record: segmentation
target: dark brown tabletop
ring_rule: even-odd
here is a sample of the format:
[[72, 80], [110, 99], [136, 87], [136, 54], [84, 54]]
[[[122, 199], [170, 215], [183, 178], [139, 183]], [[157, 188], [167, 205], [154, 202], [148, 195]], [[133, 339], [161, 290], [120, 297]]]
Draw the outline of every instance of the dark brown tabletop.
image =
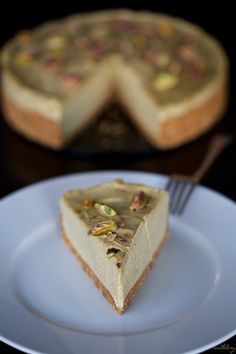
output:
[[[88, 171], [118, 169], [147, 171], [165, 174], [179, 173], [192, 174], [204, 156], [211, 137], [218, 132], [223, 132], [236, 136], [235, 111], [235, 102], [236, 97], [233, 88], [235, 76], [233, 64], [234, 60], [234, 46], [230, 41], [232, 16], [230, 8], [225, 9], [217, 5], [209, 18], [210, 7], [201, 7], [200, 3], [190, 5], [186, 8], [184, 4], [179, 7], [162, 1], [159, 8], [150, 5], [148, 8], [184, 17], [201, 25], [221, 40], [230, 58], [231, 64], [231, 95], [229, 103], [229, 108], [221, 122], [211, 131], [195, 141], [180, 148], [168, 151], [159, 151], [150, 146], [136, 130], [127, 121], [127, 116], [116, 106], [110, 107], [103, 112], [99, 119], [104, 120], [118, 120], [122, 129], [112, 140], [108, 137], [100, 136], [96, 138], [100, 122], [92, 129], [88, 129], [72, 144], [64, 150], [56, 152], [30, 142], [13, 132], [0, 116], [0, 159], [1, 165], [0, 172], [0, 198], [32, 183], [56, 176], [78, 172]], [[223, 152], [202, 180], [202, 184], [219, 192], [236, 201], [236, 142], [232, 142]], [[66, 9], [59, 5], [57, 9], [50, 9], [44, 14], [44, 7], [36, 4], [34, 8], [32, 4], [26, 13], [18, 6], [15, 11], [15, 21], [10, 24], [5, 20], [1, 36], [1, 44], [18, 29], [34, 26], [46, 19], [53, 17], [59, 17], [76, 11], [92, 9], [85, 6], [80, 8], [72, 5]], [[236, 336], [213, 349], [206, 353], [236, 353]], [[0, 341], [0, 353], [16, 354], [21, 353]], [[6, 6], [5, 12], [1, 13], [2, 19], [10, 17], [11, 8]], [[219, 25], [219, 18], [222, 9], [224, 27]], [[111, 7], [108, 3], [99, 8]], [[124, 4], [119, 4], [115, 7], [124, 6]], [[136, 9], [137, 6], [127, 5]], [[31, 18], [28, 13], [32, 13]], [[5, 289], [0, 289], [0, 293]]]

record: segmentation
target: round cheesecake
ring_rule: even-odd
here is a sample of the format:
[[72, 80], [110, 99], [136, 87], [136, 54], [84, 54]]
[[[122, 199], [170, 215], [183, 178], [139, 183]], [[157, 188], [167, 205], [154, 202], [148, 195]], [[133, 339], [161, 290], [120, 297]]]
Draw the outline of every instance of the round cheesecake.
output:
[[160, 14], [127, 10], [109, 10], [93, 13], [73, 15], [66, 18], [46, 23], [33, 30], [20, 32], [4, 46], [1, 57], [2, 69], [2, 106], [6, 120], [15, 130], [31, 140], [55, 149], [60, 149], [66, 145], [85, 128], [92, 125], [99, 112], [111, 101], [115, 101], [127, 110], [129, 117], [151, 144], [161, 149], [173, 148], [190, 141], [208, 130], [221, 118], [226, 106], [227, 98], [227, 75], [228, 63], [225, 53], [217, 41], [198, 27], [183, 20]]

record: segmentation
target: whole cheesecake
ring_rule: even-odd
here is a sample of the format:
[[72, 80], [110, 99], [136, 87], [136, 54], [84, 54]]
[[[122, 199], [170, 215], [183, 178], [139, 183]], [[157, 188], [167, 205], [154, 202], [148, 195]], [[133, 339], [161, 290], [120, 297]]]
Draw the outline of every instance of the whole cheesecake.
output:
[[108, 102], [116, 101], [126, 109], [131, 119], [150, 143], [159, 148], [164, 149], [172, 148], [192, 140], [208, 130], [221, 118], [227, 103], [227, 59], [223, 49], [217, 41], [198, 27], [183, 20], [160, 14], [127, 10], [109, 10], [92, 13], [73, 15], [66, 18], [46, 23], [33, 30], [20, 32], [3, 47], [2, 54], [2, 102], [5, 118], [14, 129], [30, 139], [55, 149], [61, 148], [82, 132], [85, 127], [89, 126]]
[[61, 220], [64, 239], [81, 264], [84, 269], [94, 282], [97, 287], [118, 313], [122, 314], [126, 309], [133, 296], [141, 285], [159, 253], [167, 237], [168, 229], [168, 197], [165, 191], [138, 184], [128, 184], [121, 181], [114, 181], [85, 189], [68, 191], [62, 197], [60, 202], [61, 208]]

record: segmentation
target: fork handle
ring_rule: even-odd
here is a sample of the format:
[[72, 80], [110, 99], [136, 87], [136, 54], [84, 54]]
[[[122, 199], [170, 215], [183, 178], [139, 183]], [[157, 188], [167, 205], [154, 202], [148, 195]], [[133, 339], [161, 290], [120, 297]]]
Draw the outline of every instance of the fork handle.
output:
[[193, 177], [196, 183], [199, 183], [205, 174], [209, 169], [212, 165], [213, 163], [226, 146], [228, 146], [233, 140], [232, 136], [224, 134], [217, 134], [217, 135], [213, 137], [210, 143], [208, 148], [204, 159], [198, 168], [193, 175]]

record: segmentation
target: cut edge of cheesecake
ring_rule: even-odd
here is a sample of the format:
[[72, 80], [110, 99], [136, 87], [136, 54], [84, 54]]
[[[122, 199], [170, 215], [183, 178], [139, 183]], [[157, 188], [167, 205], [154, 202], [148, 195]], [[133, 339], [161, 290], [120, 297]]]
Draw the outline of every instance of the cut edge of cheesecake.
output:
[[62, 233], [62, 239], [73, 254], [77, 259], [83, 269], [86, 273], [91, 279], [94, 283], [97, 288], [103, 295], [106, 299], [112, 306], [117, 313], [121, 315], [125, 312], [128, 306], [132, 299], [139, 289], [148, 275], [149, 272], [155, 263], [160, 253], [162, 248], [169, 237], [168, 228], [162, 241], [159, 247], [156, 251], [152, 259], [148, 265], [147, 265], [142, 274], [136, 282], [135, 284], [129, 292], [125, 299], [124, 306], [122, 309], [118, 308], [113, 298], [107, 289], [97, 277], [92, 270], [80, 256], [76, 251], [72, 244], [70, 242], [66, 235]]
[[[168, 196], [165, 191], [140, 184], [121, 183], [114, 181], [81, 190], [74, 190], [64, 193], [60, 200], [62, 238], [71, 251], [79, 261], [82, 267], [115, 310], [120, 314], [124, 313], [129, 303], [140, 287], [159, 254], [168, 237]], [[86, 204], [94, 194], [94, 202], [102, 203], [107, 200], [110, 208], [116, 208], [117, 212], [113, 218], [102, 217], [97, 214], [96, 205], [85, 210], [81, 206], [86, 200]], [[101, 221], [113, 221], [117, 224], [110, 240], [106, 232], [100, 236], [91, 234], [91, 230], [97, 227]], [[133, 196], [137, 196], [140, 190], [144, 193], [146, 202], [141, 209], [132, 211], [129, 206]], [[123, 243], [124, 237], [127, 243]]]
[[[3, 86], [2, 99], [2, 108], [7, 122], [12, 128], [32, 141], [38, 142], [56, 150], [64, 147], [82, 133], [84, 129], [91, 125], [98, 115], [111, 101], [116, 102], [128, 113], [128, 117], [152, 145], [160, 149], [172, 149], [189, 142], [206, 132], [221, 119], [226, 109], [228, 100], [228, 90], [226, 77], [222, 77], [205, 87], [203, 91], [196, 93], [194, 97], [182, 102], [177, 103], [171, 107], [163, 108], [158, 105], [148, 91], [138, 74], [131, 68], [123, 63], [121, 59], [117, 62], [121, 72], [124, 71], [129, 79], [122, 80], [121, 76], [112, 87], [111, 83], [110, 72], [105, 75], [109, 78], [96, 81], [104, 84], [100, 86], [99, 95], [91, 104], [79, 105], [80, 96], [85, 97], [86, 89], [82, 87], [80, 91], [71, 101], [71, 106], [65, 102], [61, 102], [55, 97], [50, 97], [40, 92], [27, 87], [8, 70], [2, 73]], [[103, 68], [98, 68], [98, 77], [104, 73]], [[93, 77], [90, 82], [95, 82], [97, 77]], [[28, 97], [20, 102], [19, 97]], [[28, 102], [34, 102], [34, 106], [29, 106]], [[91, 94], [86, 97], [97, 97]], [[69, 115], [74, 118], [70, 120]], [[129, 86], [133, 83], [133, 88]], [[79, 119], [75, 118], [79, 115]]]

